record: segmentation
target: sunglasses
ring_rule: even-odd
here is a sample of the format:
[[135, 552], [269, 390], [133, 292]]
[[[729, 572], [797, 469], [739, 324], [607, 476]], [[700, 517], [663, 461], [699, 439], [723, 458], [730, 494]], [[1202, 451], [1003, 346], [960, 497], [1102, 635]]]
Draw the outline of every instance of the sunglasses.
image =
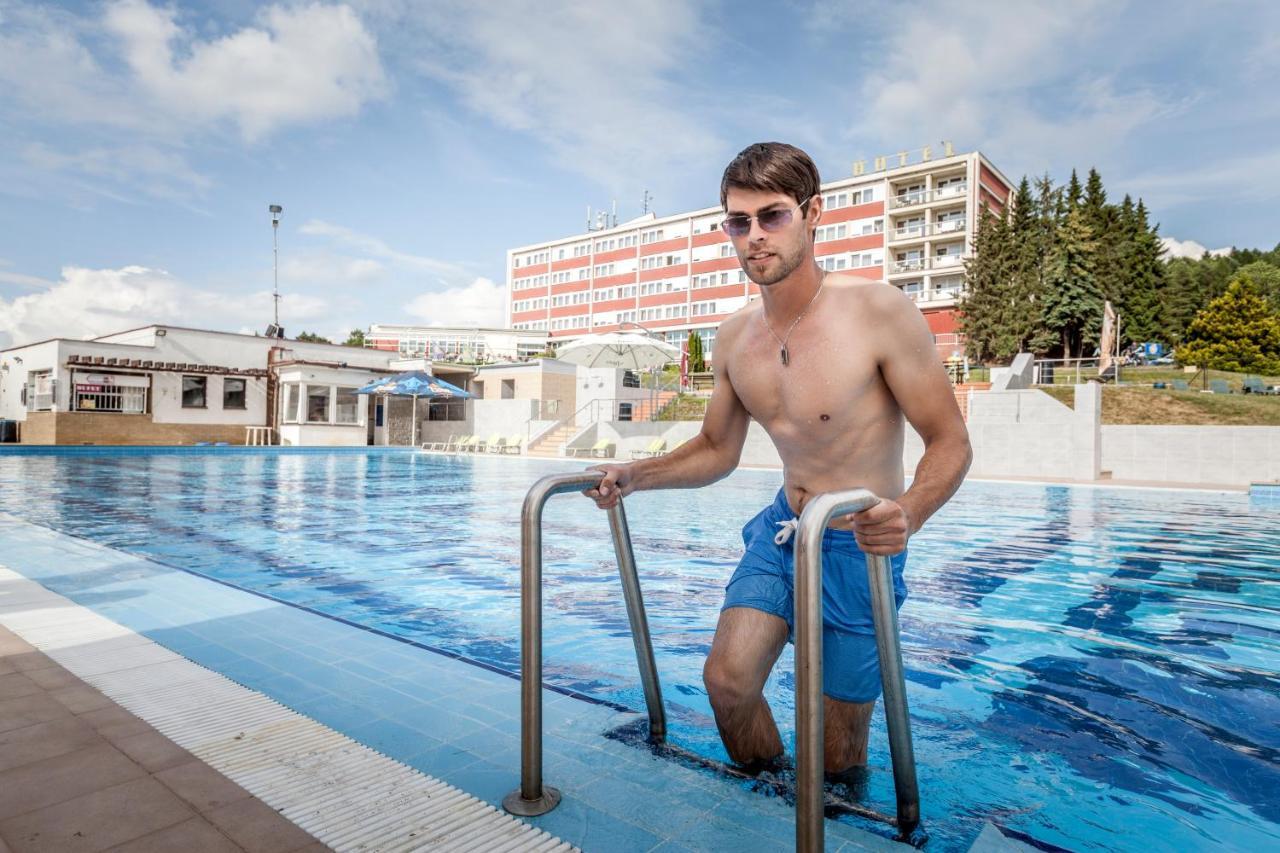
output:
[[786, 227], [792, 222], [794, 213], [814, 198], [816, 195], [792, 208], [776, 208], [767, 210], [754, 216], [739, 214], [726, 217], [721, 223], [722, 230], [730, 237], [741, 237], [749, 233], [753, 219], [759, 222], [762, 229], [768, 232], [776, 232]]

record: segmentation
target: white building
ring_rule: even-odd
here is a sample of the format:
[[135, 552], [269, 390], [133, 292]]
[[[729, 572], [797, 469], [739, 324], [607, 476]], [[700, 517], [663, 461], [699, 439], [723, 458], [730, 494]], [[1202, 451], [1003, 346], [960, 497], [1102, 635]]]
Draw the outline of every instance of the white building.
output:
[[[383, 400], [355, 394], [356, 389], [377, 378], [411, 368], [432, 369], [426, 361], [407, 362], [394, 352], [169, 326], [152, 325], [90, 340], [55, 339], [0, 350], [0, 420], [17, 421], [23, 444], [127, 444], [172, 445], [214, 443], [242, 444], [254, 439], [269, 443], [319, 446], [384, 444], [389, 421]], [[472, 372], [469, 368], [443, 369], [435, 374], [465, 388]]]
[[491, 363], [523, 361], [542, 355], [547, 350], [548, 335], [545, 331], [476, 327], [444, 327], [386, 324], [372, 324], [366, 336], [369, 347], [399, 354], [403, 357], [431, 359], [436, 362], [464, 361], [474, 363]]

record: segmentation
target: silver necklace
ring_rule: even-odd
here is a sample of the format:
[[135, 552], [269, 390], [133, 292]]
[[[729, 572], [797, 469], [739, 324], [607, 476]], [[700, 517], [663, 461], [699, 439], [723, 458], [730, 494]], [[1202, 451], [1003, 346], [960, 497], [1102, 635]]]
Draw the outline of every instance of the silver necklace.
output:
[[826, 272], [824, 269], [819, 287], [810, 301], [790, 325], [784, 337], [780, 338], [773, 330], [766, 316], [763, 306], [761, 312], [762, 320], [773, 338], [780, 344], [779, 356], [783, 366], [789, 366], [789, 357], [788, 342], [792, 332], [801, 319], [805, 316], [820, 294], [825, 283]]

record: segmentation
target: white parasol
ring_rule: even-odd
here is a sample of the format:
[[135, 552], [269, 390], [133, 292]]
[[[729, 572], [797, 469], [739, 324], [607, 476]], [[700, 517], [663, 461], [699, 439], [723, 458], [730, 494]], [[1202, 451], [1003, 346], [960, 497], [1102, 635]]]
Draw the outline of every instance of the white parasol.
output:
[[555, 356], [561, 361], [592, 368], [619, 368], [635, 370], [646, 370], [677, 361], [682, 357], [680, 349], [659, 339], [632, 332], [614, 332], [610, 333], [586, 335], [558, 348]]

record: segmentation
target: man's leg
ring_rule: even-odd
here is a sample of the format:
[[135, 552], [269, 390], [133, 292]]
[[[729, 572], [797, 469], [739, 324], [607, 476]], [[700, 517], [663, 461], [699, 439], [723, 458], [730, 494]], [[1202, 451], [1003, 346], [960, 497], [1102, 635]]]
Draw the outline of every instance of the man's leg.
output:
[[866, 763], [870, 719], [875, 705], [875, 700], [863, 703], [853, 703], [836, 700], [824, 695], [824, 769], [829, 776], [839, 774], [856, 767], [864, 767]]
[[704, 667], [704, 680], [722, 739], [732, 760], [744, 765], [780, 756], [783, 750], [778, 730], [769, 707], [762, 694], [763, 686], [787, 639], [788, 629], [785, 620], [772, 614], [746, 607], [731, 607], [721, 612], [711, 650]]

